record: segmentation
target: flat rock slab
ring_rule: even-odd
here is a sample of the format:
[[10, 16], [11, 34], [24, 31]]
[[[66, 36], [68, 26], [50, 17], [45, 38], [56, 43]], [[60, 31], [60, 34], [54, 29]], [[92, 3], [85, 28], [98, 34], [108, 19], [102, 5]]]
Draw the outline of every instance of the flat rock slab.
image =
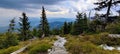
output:
[[57, 38], [58, 40], [54, 42], [54, 46], [52, 48], [49, 52], [48, 54], [68, 54], [68, 53], [65, 48], [64, 45], [66, 42], [67, 41], [63, 38], [59, 36], [57, 36]]

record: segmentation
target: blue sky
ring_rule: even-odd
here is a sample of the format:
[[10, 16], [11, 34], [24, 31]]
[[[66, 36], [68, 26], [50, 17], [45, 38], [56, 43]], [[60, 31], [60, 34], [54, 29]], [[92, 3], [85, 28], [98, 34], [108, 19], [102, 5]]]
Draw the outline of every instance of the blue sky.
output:
[[[0, 25], [5, 26], [8, 24], [9, 20], [10, 19], [15, 18], [13, 17], [18, 18], [20, 17], [22, 12], [26, 12], [27, 16], [29, 17], [40, 18], [41, 14], [41, 7], [44, 6], [46, 10], [47, 17], [50, 18], [61, 18], [59, 17], [66, 18], [75, 18], [76, 14], [79, 10], [79, 12], [84, 12], [89, 13], [90, 11], [91, 10], [95, 8], [93, 7], [97, 7], [92, 3], [94, 3], [98, 0], [0, 0]], [[104, 12], [103, 13], [107, 12], [104, 10], [100, 12], [100, 13]], [[92, 16], [95, 12], [96, 11], [92, 11]]]

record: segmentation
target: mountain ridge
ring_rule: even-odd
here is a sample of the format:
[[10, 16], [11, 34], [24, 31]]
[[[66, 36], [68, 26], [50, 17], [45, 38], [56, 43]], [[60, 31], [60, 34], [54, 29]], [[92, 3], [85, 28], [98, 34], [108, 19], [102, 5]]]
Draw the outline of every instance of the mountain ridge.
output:
[[[69, 22], [72, 22], [76, 19], [72, 18], [48, 18], [48, 22], [49, 22], [50, 29], [56, 28], [60, 28], [64, 23], [65, 21]], [[29, 22], [32, 24], [29, 24], [33, 27], [31, 28], [34, 28], [38, 26], [40, 22], [40, 18], [29, 18]], [[3, 26], [5, 27], [0, 27], [0, 33], [6, 32], [8, 28], [8, 26]], [[18, 21], [18, 20], [17, 18], [16, 26], [14, 27], [19, 28]]]

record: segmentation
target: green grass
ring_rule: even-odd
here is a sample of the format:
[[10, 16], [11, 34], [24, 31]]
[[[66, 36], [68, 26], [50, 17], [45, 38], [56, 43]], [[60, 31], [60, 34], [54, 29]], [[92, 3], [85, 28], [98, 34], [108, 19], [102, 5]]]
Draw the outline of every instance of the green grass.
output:
[[[105, 33], [104, 35], [102, 34], [93, 34], [95, 35], [90, 35], [78, 36], [66, 35], [67, 42], [65, 46], [69, 52], [69, 53], [74, 54], [116, 54], [120, 53], [116, 50], [111, 51], [109, 50], [104, 50], [103, 48], [99, 47], [99, 44], [101, 44], [100, 40], [101, 42], [101, 37], [105, 36]], [[104, 36], [101, 36], [102, 35]]]
[[53, 37], [46, 37], [42, 39], [37, 39], [33, 41], [32, 42], [30, 46], [23, 52], [19, 53], [22, 54], [34, 54], [43, 53], [47, 53], [47, 50], [51, 48], [52, 48], [54, 41], [57, 40], [55, 36], [51, 36]]
[[19, 44], [15, 46], [12, 46], [4, 49], [0, 49], [0, 54], [9, 54], [21, 48], [22, 47], [23, 47], [30, 42], [26, 41], [23, 41], [25, 42], [19, 42]]

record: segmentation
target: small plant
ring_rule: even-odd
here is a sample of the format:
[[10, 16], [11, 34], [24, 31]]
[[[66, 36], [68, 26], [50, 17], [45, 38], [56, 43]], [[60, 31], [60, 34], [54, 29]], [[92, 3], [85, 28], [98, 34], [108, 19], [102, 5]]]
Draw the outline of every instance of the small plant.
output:
[[40, 44], [38, 45], [37, 45], [30, 49], [29, 54], [34, 54], [43, 53], [47, 53], [47, 50], [51, 48], [51, 45], [47, 44]]
[[9, 54], [19, 49], [20, 48], [22, 47], [16, 46], [12, 46], [10, 47], [9, 48], [0, 50], [0, 54]]
[[[99, 45], [101, 42], [99, 41], [101, 41], [100, 37], [103, 36], [107, 37], [106, 34], [107, 36], [106, 32], [105, 34], [100, 34], [96, 36], [97, 35], [93, 36], [95, 35], [91, 36], [93, 35], [87, 36], [79, 36], [81, 37], [71, 36], [72, 37], [67, 36], [67, 42], [65, 46], [66, 46], [66, 49], [70, 52], [68, 53], [75, 54], [113, 54], [118, 53], [118, 51], [114, 51], [104, 50], [103, 48], [99, 47], [98, 43]], [[100, 36], [99, 37], [99, 35], [100, 35]], [[95, 43], [95, 41], [96, 41], [96, 42]], [[102, 43], [103, 43], [103, 42], [102, 41]]]

